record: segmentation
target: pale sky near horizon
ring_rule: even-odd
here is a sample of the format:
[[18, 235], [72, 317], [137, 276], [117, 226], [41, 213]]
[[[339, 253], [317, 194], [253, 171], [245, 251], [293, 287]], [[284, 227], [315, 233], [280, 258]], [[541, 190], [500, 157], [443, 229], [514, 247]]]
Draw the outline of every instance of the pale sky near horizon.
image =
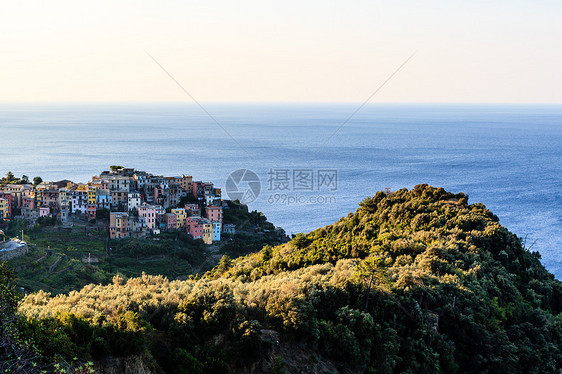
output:
[[418, 52], [374, 98], [371, 102], [467, 102], [562, 103], [562, 1], [480, 1], [375, 1], [371, 0], [343, 1], [290, 0], [275, 2], [253, 0], [161, 1], [30, 1], [1, 1], [0, 9], [0, 102], [35, 101], [191, 101], [148, 56], [149, 51], [198, 101], [276, 102], [363, 102], [413, 51]]

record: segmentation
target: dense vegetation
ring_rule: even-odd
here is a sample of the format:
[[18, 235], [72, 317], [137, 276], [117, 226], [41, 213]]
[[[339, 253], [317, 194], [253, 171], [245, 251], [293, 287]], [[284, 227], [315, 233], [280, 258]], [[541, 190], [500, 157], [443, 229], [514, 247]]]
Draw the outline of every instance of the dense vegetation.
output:
[[199, 279], [171, 281], [161, 276], [149, 276], [127, 279], [117, 275], [109, 285], [88, 285], [81, 290], [53, 297], [42, 291], [26, 296], [20, 305], [17, 319], [18, 333], [38, 362], [94, 360], [101, 371], [108, 356], [140, 356], [142, 364], [154, 372], [184, 373], [261, 372], [483, 373], [558, 373], [562, 366], [562, 286], [540, 263], [538, 253], [526, 250], [519, 239], [499, 224], [497, 217], [480, 204], [469, 205], [464, 194], [453, 194], [424, 184], [409, 191], [404, 189], [388, 194], [380, 192], [362, 202], [356, 212], [331, 225], [276, 246], [264, 246], [259, 252], [233, 260], [223, 257], [218, 266]]
[[[20, 178], [15, 177], [13, 173], [10, 171], [6, 173], [5, 177], [0, 178], [0, 184], [26, 184], [31, 183], [28, 176], [24, 175]], [[34, 177], [33, 180], [33, 184], [36, 185], [40, 184], [42, 182], [42, 178], [40, 177]]]
[[230, 201], [229, 208], [224, 211], [224, 222], [236, 224], [236, 235], [224, 235], [222, 242], [207, 247], [201, 240], [194, 240], [184, 231], [161, 233], [157, 238], [145, 239], [124, 239], [107, 241], [107, 219], [100, 219], [101, 213], [95, 222], [88, 221], [86, 216], [73, 216], [73, 227], [63, 226], [54, 218], [40, 217], [32, 228], [23, 220], [12, 220], [6, 232], [9, 236], [19, 236], [24, 229], [24, 240], [30, 244], [29, 253], [25, 256], [10, 260], [9, 265], [17, 270], [19, 286], [30, 292], [42, 290], [56, 294], [80, 289], [88, 284], [109, 284], [116, 275], [123, 277], [138, 277], [144, 273], [152, 275], [163, 275], [170, 279], [186, 279], [188, 275], [199, 273], [203, 274], [215, 266], [223, 255], [236, 257], [257, 251], [265, 245], [283, 242], [284, 238], [274, 231], [274, 227], [262, 213], [248, 210], [247, 206]]

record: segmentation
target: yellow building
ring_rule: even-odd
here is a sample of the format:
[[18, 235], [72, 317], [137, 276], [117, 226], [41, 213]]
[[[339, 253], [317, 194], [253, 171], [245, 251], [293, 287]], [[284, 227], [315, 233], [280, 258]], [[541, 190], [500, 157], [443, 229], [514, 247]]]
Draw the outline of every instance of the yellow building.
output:
[[177, 218], [177, 228], [185, 228], [186, 226], [187, 212], [184, 208], [179, 208], [175, 209], [171, 209], [171, 213], [175, 215]]
[[0, 198], [0, 218], [9, 218], [9, 203], [7, 199]]
[[43, 205], [43, 189], [36, 189], [35, 192], [35, 197], [36, 203], [38, 207], [42, 207]]
[[88, 186], [87, 193], [88, 206], [89, 205], [97, 206], [96, 205], [97, 201], [96, 200], [96, 194], [97, 188], [92, 186]]
[[203, 238], [202, 238], [205, 244], [212, 244], [213, 242], [213, 231], [212, 222], [205, 220], [206, 222], [203, 223]]

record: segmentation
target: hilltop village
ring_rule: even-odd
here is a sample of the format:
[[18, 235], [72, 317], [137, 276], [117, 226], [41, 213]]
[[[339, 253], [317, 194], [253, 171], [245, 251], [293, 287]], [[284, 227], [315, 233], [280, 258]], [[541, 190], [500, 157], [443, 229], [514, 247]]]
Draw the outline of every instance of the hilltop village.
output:
[[220, 189], [214, 187], [212, 182], [193, 181], [192, 176], [185, 175], [169, 177], [156, 175], [145, 172], [113, 165], [110, 170], [95, 176], [88, 183], [77, 183], [67, 180], [55, 182], [46, 182], [34, 178], [34, 184], [28, 183], [27, 178], [0, 184], [0, 220], [23, 219], [33, 224], [43, 217], [55, 219], [64, 224], [70, 223], [71, 215], [80, 215], [92, 220], [102, 217], [109, 220], [108, 234], [111, 239], [140, 238], [157, 235], [164, 231], [184, 231], [195, 239], [201, 239], [206, 244], [220, 241], [222, 233], [235, 234], [235, 224], [223, 224], [223, 209], [228, 209], [228, 202], [222, 199]]

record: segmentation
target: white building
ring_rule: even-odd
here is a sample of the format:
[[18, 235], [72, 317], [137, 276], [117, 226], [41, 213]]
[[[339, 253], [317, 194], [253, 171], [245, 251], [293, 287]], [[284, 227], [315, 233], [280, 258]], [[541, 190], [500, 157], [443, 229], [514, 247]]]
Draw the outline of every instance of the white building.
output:
[[136, 211], [141, 204], [141, 197], [140, 193], [133, 192], [135, 193], [128, 193], [128, 212], [132, 212]]
[[129, 177], [119, 176], [113, 176], [109, 178], [109, 187], [110, 191], [132, 191], [134, 186], [136, 185], [136, 181]]
[[72, 212], [75, 213], [79, 211], [83, 214], [85, 214], [87, 210], [88, 200], [87, 191], [85, 190], [73, 190], [72, 193]]
[[72, 191], [69, 190], [65, 188], [61, 188], [59, 189], [58, 202], [62, 210], [62, 208], [67, 207], [69, 208], [71, 203], [71, 199]]

